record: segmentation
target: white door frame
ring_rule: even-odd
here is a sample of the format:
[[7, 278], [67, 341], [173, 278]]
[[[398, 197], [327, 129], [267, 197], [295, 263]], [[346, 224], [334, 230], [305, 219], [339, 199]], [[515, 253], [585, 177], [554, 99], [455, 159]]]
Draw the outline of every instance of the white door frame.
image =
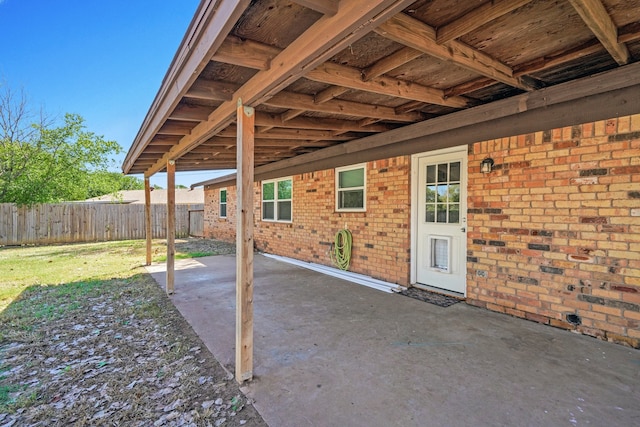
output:
[[[463, 170], [461, 186], [464, 189], [465, 197], [467, 192], [467, 182], [468, 168], [467, 164], [468, 154], [468, 144], [444, 149], [414, 154], [411, 158], [411, 223], [410, 242], [411, 246], [410, 255], [410, 284], [415, 285], [417, 282], [417, 243], [418, 215], [418, 205], [420, 185], [418, 177], [419, 173], [418, 163], [421, 158], [445, 154], [456, 153], [464, 153], [463, 157], [464, 161], [462, 166]], [[466, 265], [466, 258], [461, 261], [462, 265]], [[467, 293], [467, 286], [465, 286], [464, 296], [466, 297]], [[466, 253], [466, 239], [464, 243]], [[466, 212], [464, 214], [466, 218]]]

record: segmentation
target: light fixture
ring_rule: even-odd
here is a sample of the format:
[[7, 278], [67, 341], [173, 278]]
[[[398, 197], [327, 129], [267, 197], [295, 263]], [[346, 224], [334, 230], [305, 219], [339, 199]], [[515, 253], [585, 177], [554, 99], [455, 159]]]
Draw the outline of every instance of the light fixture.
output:
[[494, 160], [491, 158], [486, 158], [481, 162], [480, 166], [482, 174], [483, 173], [489, 173], [493, 170]]

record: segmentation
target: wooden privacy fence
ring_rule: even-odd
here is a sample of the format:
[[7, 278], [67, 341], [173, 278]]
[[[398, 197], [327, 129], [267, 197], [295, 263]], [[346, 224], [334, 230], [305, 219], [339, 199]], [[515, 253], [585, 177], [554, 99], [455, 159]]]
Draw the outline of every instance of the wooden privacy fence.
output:
[[195, 209], [193, 208], [189, 210], [189, 235], [195, 237], [204, 237], [204, 208], [200, 209]]
[[[60, 204], [42, 204], [29, 207], [12, 204], [0, 204], [0, 245], [46, 244], [141, 239], [145, 239], [145, 204], [105, 204], [83, 203], [62, 203]], [[178, 204], [176, 208], [176, 237], [182, 238], [190, 235], [190, 210], [204, 209], [202, 204]], [[151, 208], [152, 238], [166, 238], [167, 206], [162, 204], [152, 204]]]

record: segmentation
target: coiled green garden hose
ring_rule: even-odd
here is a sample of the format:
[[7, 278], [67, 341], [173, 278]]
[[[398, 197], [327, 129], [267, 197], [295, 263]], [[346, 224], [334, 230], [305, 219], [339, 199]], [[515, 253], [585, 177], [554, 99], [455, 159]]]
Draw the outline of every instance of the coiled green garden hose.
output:
[[336, 233], [331, 254], [331, 260], [340, 270], [348, 270], [350, 264], [352, 244], [352, 235], [350, 231], [344, 228]]

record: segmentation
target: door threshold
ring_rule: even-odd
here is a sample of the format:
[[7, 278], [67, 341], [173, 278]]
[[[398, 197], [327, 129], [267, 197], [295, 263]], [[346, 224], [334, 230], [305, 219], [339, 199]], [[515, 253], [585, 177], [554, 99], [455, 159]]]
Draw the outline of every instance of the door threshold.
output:
[[427, 291], [433, 292], [452, 297], [464, 300], [466, 299], [464, 294], [440, 288], [422, 284], [417, 283], [409, 285], [412, 287]]

